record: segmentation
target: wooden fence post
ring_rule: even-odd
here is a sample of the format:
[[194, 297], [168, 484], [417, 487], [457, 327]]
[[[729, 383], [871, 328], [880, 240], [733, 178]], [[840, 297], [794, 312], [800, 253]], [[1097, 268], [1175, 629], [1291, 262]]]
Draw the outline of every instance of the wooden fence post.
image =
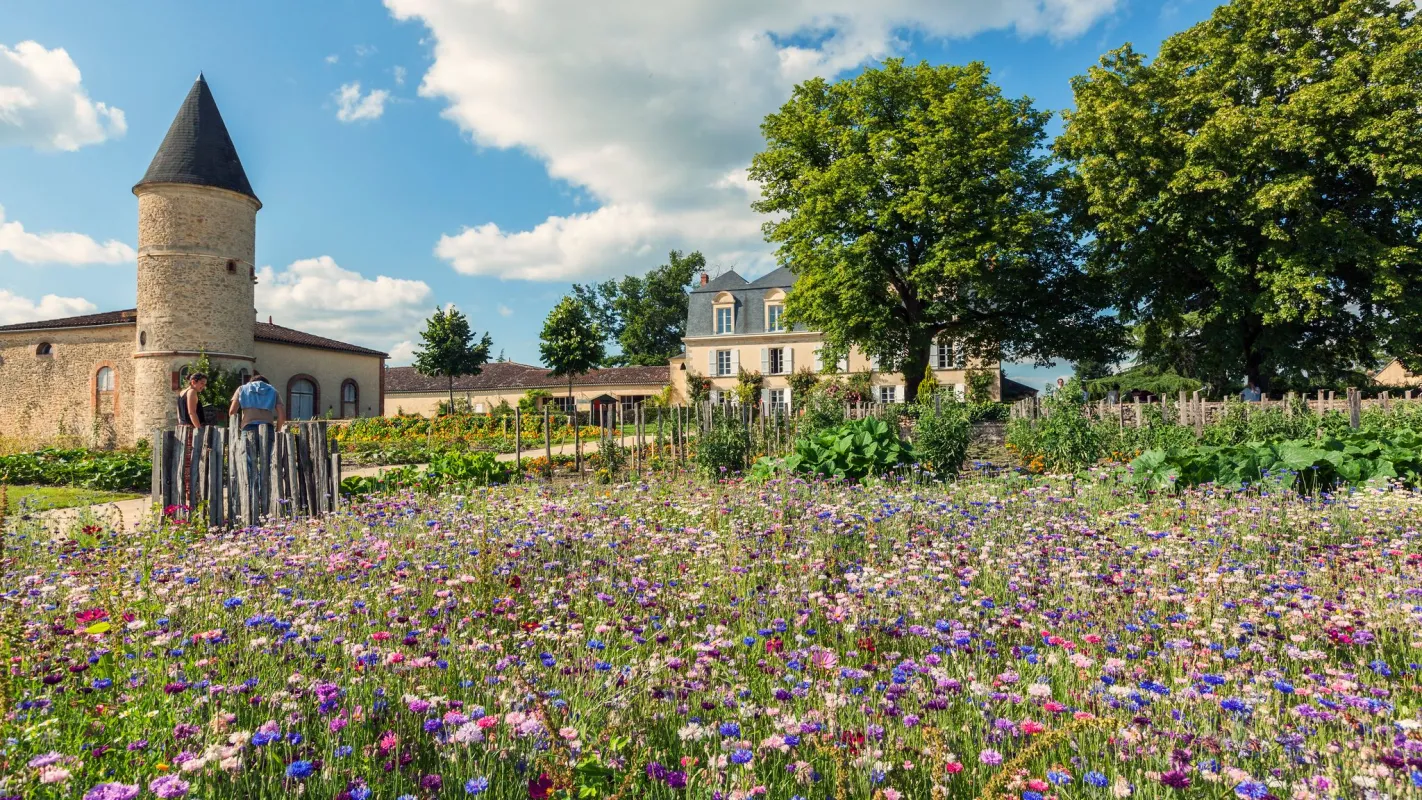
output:
[[550, 481], [552, 477], [551, 442], [551, 411], [549, 406], [545, 404], [544, 409], [544, 420], [545, 456], [547, 461], [548, 477]]
[[575, 400], [575, 405], [572, 414], [573, 419], [574, 439], [575, 472], [580, 478], [582, 474], [582, 460], [580, 430], [581, 427]]
[[521, 441], [521, 409], [515, 407], [515, 414], [514, 436], [515, 440], [515, 465], [516, 473], [521, 476], [522, 474], [521, 456], [522, 452]]
[[1356, 429], [1360, 428], [1361, 402], [1361, 390], [1357, 388], [1348, 388], [1349, 419], [1351, 428]]

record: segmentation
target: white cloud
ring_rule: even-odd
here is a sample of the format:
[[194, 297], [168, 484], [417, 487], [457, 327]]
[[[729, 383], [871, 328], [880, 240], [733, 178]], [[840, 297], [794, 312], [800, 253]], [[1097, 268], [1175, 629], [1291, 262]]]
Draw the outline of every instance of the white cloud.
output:
[[499, 315], [507, 318], [513, 315], [513, 310], [502, 303], [497, 306], [497, 311]]
[[262, 267], [257, 274], [256, 301], [259, 320], [271, 316], [276, 324], [360, 345], [384, 349], [409, 338], [429, 310], [430, 287], [422, 281], [380, 276], [370, 279], [355, 271], [342, 268], [328, 255], [298, 260], [279, 272], [270, 266]]
[[354, 49], [358, 57], [363, 58], [377, 52], [377, 46], [365, 44], [355, 44]]
[[334, 65], [339, 62], [339, 54], [329, 54], [324, 59], [325, 63]]
[[85, 145], [98, 143], [124, 134], [126, 130], [124, 111], [101, 102], [92, 102], [83, 86], [79, 69], [64, 48], [48, 50], [35, 41], [23, 41], [12, 49], [0, 43], [0, 145], [21, 145], [43, 150], [76, 150]]
[[338, 105], [337, 117], [339, 121], [347, 123], [377, 119], [383, 114], [386, 101], [390, 98], [387, 90], [373, 90], [362, 96], [360, 82], [356, 81], [342, 85], [335, 95]]
[[484, 147], [520, 148], [544, 163], [550, 176], [585, 190], [599, 206], [596, 212], [547, 219], [528, 231], [507, 231], [474, 219], [469, 229], [441, 238], [435, 251], [464, 273], [553, 281], [616, 273], [651, 266], [671, 248], [700, 248], [716, 265], [766, 265], [770, 256], [747, 196], [755, 191], [743, 171], [762, 144], [758, 126], [765, 115], [786, 101], [793, 84], [816, 75], [832, 76], [901, 51], [904, 31], [931, 37], [967, 37], [986, 30], [1012, 28], [1021, 35], [1076, 36], [1119, 5], [1120, 0], [882, 0], [681, 0], [648, 13], [646, 0], [489, 2], [467, 3], [454, 0], [384, 0], [397, 19], [418, 19], [430, 30], [435, 61], [421, 81], [420, 95], [446, 100], [445, 115]]
[[393, 69], [393, 74], [394, 80], [397, 85], [403, 86], [407, 76], [407, 70], [405, 67], [396, 65]]
[[49, 263], [72, 265], [133, 263], [136, 259], [136, 252], [131, 246], [116, 240], [110, 240], [101, 244], [85, 234], [65, 232], [34, 233], [26, 231], [22, 223], [15, 221], [5, 222], [4, 208], [0, 205], [0, 254], [7, 254], [21, 262], [33, 264]]
[[389, 364], [393, 366], [403, 366], [408, 365], [413, 361], [415, 356], [416, 344], [411, 340], [403, 340], [393, 345], [386, 351], [389, 357]]
[[95, 312], [98, 308], [86, 299], [77, 297], [64, 297], [52, 294], [43, 296], [38, 303], [4, 289], [0, 289], [0, 325], [16, 324], [85, 314]]

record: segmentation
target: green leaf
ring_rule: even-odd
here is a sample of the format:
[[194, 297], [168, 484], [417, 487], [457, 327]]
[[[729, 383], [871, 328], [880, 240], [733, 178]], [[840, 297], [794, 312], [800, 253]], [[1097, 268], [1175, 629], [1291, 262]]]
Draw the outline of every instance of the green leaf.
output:
[[112, 627], [111, 623], [107, 621], [101, 621], [84, 628], [84, 633], [92, 635], [102, 634], [108, 632]]

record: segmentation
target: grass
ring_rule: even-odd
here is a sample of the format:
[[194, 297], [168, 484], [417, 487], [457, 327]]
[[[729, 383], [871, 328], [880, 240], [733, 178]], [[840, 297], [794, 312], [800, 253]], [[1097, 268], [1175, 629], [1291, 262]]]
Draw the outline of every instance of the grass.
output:
[[8, 486], [7, 491], [6, 513], [17, 513], [23, 506], [30, 510], [47, 510], [77, 507], [136, 499], [143, 495], [131, 493], [113, 492], [77, 487], [37, 486]]

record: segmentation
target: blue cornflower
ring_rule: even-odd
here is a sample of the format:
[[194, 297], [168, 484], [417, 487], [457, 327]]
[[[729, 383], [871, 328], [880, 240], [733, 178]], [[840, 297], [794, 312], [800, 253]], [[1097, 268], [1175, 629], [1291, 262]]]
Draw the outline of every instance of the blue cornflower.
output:
[[274, 733], [258, 732], [253, 734], [250, 742], [256, 747], [262, 747], [280, 738], [280, 733]]
[[587, 644], [587, 648], [600, 651], [605, 649], [606, 645], [601, 641], [597, 639], [590, 639]]
[[464, 784], [464, 788], [467, 794], [472, 795], [477, 795], [482, 793], [487, 790], [490, 784], [488, 779], [484, 777], [479, 777], [469, 780]]
[[719, 733], [724, 737], [739, 737], [741, 733], [741, 729], [738, 723], [734, 722], [721, 723], [718, 729]]
[[1236, 713], [1249, 713], [1251, 709], [1249, 705], [1243, 701], [1237, 698], [1227, 698], [1220, 701], [1220, 705], [1223, 710]]
[[540, 656], [541, 663], [546, 667], [550, 668], [556, 665], [556, 660], [550, 653], [542, 653]]
[[1056, 770], [1049, 770], [1046, 774], [1047, 779], [1052, 783], [1056, 785], [1064, 785], [1070, 783], [1072, 779], [1070, 775]]
[[753, 755], [749, 749], [737, 749], [730, 755], [730, 762], [740, 765], [749, 763], [752, 759]]
[[1293, 685], [1281, 680], [1273, 682], [1273, 688], [1282, 693], [1287, 694], [1292, 694], [1295, 690]]
[[287, 778], [304, 779], [310, 776], [315, 771], [312, 762], [305, 760], [299, 760], [291, 763], [286, 770]]
[[1109, 785], [1109, 780], [1102, 772], [1092, 770], [1087, 773], [1083, 776], [1083, 781], [1094, 787], [1103, 788]]
[[1204, 674], [1201, 679], [1205, 684], [1212, 686], [1219, 686], [1226, 683], [1226, 679], [1220, 676], [1211, 674]]
[[360, 785], [349, 790], [349, 794], [352, 800], [368, 800], [372, 793], [368, 786]]
[[93, 681], [91, 685], [93, 689], [100, 690], [111, 688], [113, 684], [113, 680], [106, 678], [101, 678]]
[[1044, 794], [1029, 790], [1022, 793], [1022, 800], [1044, 800]]
[[1248, 800], [1260, 800], [1269, 794], [1268, 787], [1263, 783], [1252, 781], [1246, 781], [1235, 787], [1234, 791], [1237, 797], [1244, 798]]
[[243, 604], [242, 598], [238, 597], [231, 597], [223, 601], [224, 608], [229, 609], [237, 608]]
[[345, 757], [350, 755], [353, 751], [353, 747], [348, 745], [343, 745], [335, 748], [334, 755], [337, 757]]

